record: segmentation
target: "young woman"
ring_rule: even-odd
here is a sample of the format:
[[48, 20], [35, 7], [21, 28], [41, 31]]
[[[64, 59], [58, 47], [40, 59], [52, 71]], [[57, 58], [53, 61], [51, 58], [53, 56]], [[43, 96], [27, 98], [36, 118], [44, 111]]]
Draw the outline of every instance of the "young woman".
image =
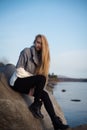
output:
[[45, 108], [48, 113], [50, 117], [55, 130], [62, 129], [67, 129], [68, 127], [68, 125], [63, 124], [59, 117], [57, 116], [55, 112], [51, 101], [48, 94], [44, 89], [44, 87], [46, 83], [47, 78], [49, 70], [50, 56], [49, 52], [49, 48], [47, 40], [45, 36], [40, 34], [35, 37], [35, 38], [33, 46], [32, 46], [29, 48], [25, 48], [20, 54], [18, 62], [16, 66], [16, 70], [12, 76], [10, 80], [10, 84], [12, 88], [16, 91], [21, 92], [19, 93], [29, 94], [30, 90], [30, 89], [34, 88], [34, 92], [33, 97], [34, 95], [34, 101], [30, 106], [29, 108], [33, 115], [37, 118], [43, 118], [43, 115], [40, 110], [43, 101]]

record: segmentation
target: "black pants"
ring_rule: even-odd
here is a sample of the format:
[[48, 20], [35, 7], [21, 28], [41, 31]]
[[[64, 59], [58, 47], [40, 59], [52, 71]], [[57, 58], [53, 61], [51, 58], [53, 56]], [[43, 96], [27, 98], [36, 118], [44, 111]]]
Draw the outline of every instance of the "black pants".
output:
[[43, 102], [46, 109], [48, 113], [51, 118], [52, 119], [55, 114], [53, 106], [51, 101], [47, 92], [43, 90], [44, 86], [45, 86], [46, 78], [44, 76], [40, 75], [35, 75], [37, 76], [33, 76], [24, 78], [18, 78], [15, 82], [14, 86], [12, 88], [16, 91], [21, 92], [19, 93], [29, 94], [29, 92], [31, 88], [35, 88], [34, 95], [36, 101], [40, 100], [40, 98]]

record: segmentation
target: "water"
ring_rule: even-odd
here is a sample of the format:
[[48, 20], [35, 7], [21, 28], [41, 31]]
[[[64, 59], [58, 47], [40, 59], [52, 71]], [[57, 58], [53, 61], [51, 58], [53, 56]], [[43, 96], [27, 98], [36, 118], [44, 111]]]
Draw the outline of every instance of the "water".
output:
[[[63, 112], [64, 112], [65, 117], [68, 123], [71, 127], [75, 127], [83, 124], [87, 124], [87, 82], [61, 82], [59, 83], [54, 87], [53, 94], [55, 97], [58, 103], [61, 107]], [[79, 102], [71, 101], [71, 99], [77, 99], [81, 100]], [[63, 89], [67, 91], [63, 92], [62, 91]]]

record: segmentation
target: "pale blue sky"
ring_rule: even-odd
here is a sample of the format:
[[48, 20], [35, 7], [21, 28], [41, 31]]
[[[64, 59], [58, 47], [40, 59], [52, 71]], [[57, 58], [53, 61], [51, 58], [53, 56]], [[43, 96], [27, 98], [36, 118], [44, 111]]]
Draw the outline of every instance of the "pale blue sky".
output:
[[50, 73], [54, 72], [56, 74], [60, 75], [64, 75], [72, 77], [83, 77], [87, 78], [87, 1], [85, 0], [0, 0], [0, 60], [5, 59], [3, 60], [7, 59], [10, 63], [16, 64], [17, 61], [21, 50], [32, 45], [34, 39], [37, 34], [44, 34], [47, 38], [49, 43], [51, 58]]

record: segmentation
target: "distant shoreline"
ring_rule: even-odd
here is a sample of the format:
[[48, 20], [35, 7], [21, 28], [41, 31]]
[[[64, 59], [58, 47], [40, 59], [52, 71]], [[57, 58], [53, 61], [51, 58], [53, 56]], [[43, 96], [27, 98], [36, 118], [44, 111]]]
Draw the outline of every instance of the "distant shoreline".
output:
[[85, 82], [83, 83], [87, 82], [87, 79], [79, 78], [73, 78], [59, 77], [51, 77], [53, 76], [49, 77], [47, 85], [47, 87], [46, 87], [48, 91], [52, 92], [53, 94], [53, 90], [54, 86], [61, 82]]
[[49, 78], [48, 82], [51, 83], [55, 84], [59, 82], [87, 82], [87, 78], [72, 78], [64, 76], [59, 76], [55, 75], [57, 76], [54, 75], [53, 76], [49, 76]]
[[87, 82], [87, 79], [83, 79], [79, 78], [81, 79], [73, 78], [58, 78], [58, 82], [67, 82], [65, 81], [70, 82]]

